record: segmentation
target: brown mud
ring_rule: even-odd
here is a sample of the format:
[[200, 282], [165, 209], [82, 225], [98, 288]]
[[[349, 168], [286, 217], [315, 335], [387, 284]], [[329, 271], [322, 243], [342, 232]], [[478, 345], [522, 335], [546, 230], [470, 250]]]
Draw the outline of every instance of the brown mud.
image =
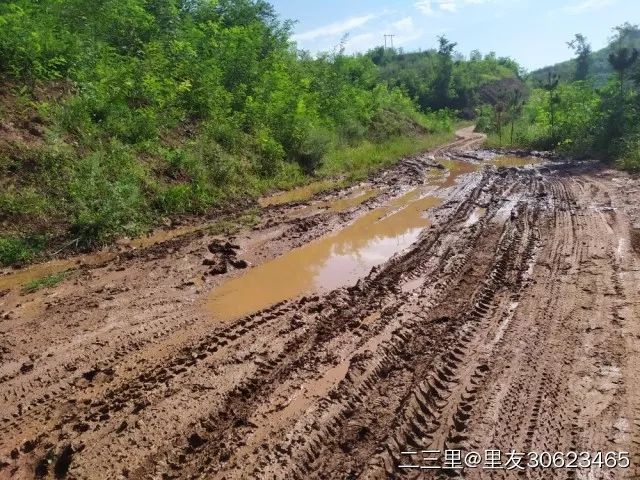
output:
[[[495, 158], [480, 149], [482, 137], [465, 128], [453, 144], [401, 162], [360, 185], [264, 208], [258, 225], [226, 238], [199, 228], [140, 246], [135, 255], [118, 255], [103, 263], [63, 266], [73, 271], [60, 285], [28, 294], [20, 294], [21, 277], [0, 276], [0, 423], [0, 478], [149, 479], [215, 478], [224, 479], [351, 479], [434, 478], [631, 479], [640, 477], [640, 326], [638, 320], [640, 180], [590, 164]], [[443, 449], [521, 451], [630, 451], [631, 465], [625, 469], [528, 469], [524, 473], [470, 469], [444, 472], [399, 468], [424, 461], [405, 452]]]

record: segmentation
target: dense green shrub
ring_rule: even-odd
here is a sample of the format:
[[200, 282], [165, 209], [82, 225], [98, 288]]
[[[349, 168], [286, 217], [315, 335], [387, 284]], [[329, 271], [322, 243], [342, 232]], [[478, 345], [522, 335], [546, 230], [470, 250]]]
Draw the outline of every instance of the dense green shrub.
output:
[[[0, 4], [0, 77], [8, 95], [0, 97], [0, 112], [27, 133], [0, 144], [0, 219], [14, 237], [3, 237], [0, 263], [27, 261], [37, 249], [23, 239], [35, 234], [55, 232], [56, 241], [88, 247], [111, 241], [116, 235], [135, 235], [149, 228], [159, 216], [205, 212], [224, 202], [303, 182], [310, 174], [337, 173], [348, 164], [336, 151], [387, 151], [373, 157], [389, 163], [391, 154], [413, 150], [398, 137], [415, 138], [424, 134], [451, 131], [453, 114], [421, 112], [402, 82], [391, 82], [369, 55], [349, 56], [340, 51], [315, 56], [299, 51], [290, 39], [291, 22], [281, 20], [264, 0], [64, 0], [10, 0]], [[376, 166], [362, 154], [363, 172]], [[330, 169], [322, 169], [329, 155], [334, 155]], [[34, 129], [29, 116], [39, 117]], [[454, 61], [454, 72], [465, 67]]]
[[42, 251], [45, 245], [45, 238], [41, 236], [19, 237], [0, 236], [0, 264], [11, 265], [21, 265], [29, 262], [34, 259], [37, 254]]

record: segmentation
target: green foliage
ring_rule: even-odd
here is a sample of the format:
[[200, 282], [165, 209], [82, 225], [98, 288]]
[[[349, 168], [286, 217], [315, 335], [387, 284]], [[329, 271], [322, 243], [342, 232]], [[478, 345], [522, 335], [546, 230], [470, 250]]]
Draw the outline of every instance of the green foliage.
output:
[[423, 111], [444, 108], [459, 110], [465, 117], [473, 118], [474, 110], [484, 102], [479, 98], [480, 89], [485, 85], [505, 79], [512, 79], [519, 82], [520, 68], [516, 62], [508, 58], [498, 57], [493, 53], [483, 56], [477, 51], [472, 52], [468, 60], [453, 52], [455, 45], [442, 36], [440, 49], [414, 53], [405, 53], [379, 48], [370, 51], [367, 55], [375, 64], [380, 66], [380, 77], [390, 85], [401, 89], [417, 102]]
[[67, 276], [67, 272], [62, 272], [54, 274], [41, 278], [26, 283], [22, 289], [22, 293], [25, 294], [33, 293], [41, 289], [54, 287], [61, 283]]
[[35, 236], [29, 237], [22, 237], [0, 236], [0, 264], [5, 265], [22, 265], [27, 263], [34, 259], [39, 252], [44, 248], [45, 242], [44, 238]]
[[[304, 182], [309, 176], [321, 174], [330, 159], [332, 171], [349, 168], [338, 152], [398, 142], [399, 137], [423, 138], [430, 133], [449, 132], [453, 125], [450, 113], [424, 116], [401, 78], [393, 82], [370, 55], [347, 56], [342, 51], [314, 56], [298, 51], [290, 40], [291, 22], [280, 20], [271, 5], [262, 0], [101, 0], [93, 3], [82, 0], [10, 0], [0, 4], [0, 76], [11, 94], [0, 98], [0, 113], [18, 118], [25, 133], [0, 144], [0, 217], [7, 230], [25, 237], [45, 233], [87, 248], [108, 242], [118, 235], [136, 235], [148, 229], [158, 217], [206, 212], [223, 203]], [[464, 78], [468, 69], [454, 58], [452, 43], [444, 42], [441, 54], [428, 55], [440, 68], [420, 84], [431, 100], [421, 107], [436, 106], [434, 79], [440, 78], [449, 95], [443, 105], [458, 108], [460, 92], [471, 86]], [[28, 241], [3, 239], [1, 263], [27, 262], [35, 254]], [[491, 76], [502, 76], [513, 67], [495, 58], [486, 61]], [[28, 117], [35, 116], [46, 131], [34, 138]]]
[[586, 80], [589, 74], [589, 71], [591, 60], [592, 49], [585, 36], [581, 34], [576, 34], [573, 40], [566, 43], [576, 54], [576, 70], [574, 79], [577, 81], [582, 81]]
[[622, 139], [621, 145], [619, 145], [621, 153], [618, 157], [617, 165], [622, 169], [636, 173], [640, 171], [640, 131], [637, 131], [632, 134]]
[[322, 176], [334, 176], [346, 172], [349, 180], [360, 180], [382, 168], [390, 165], [399, 159], [425, 151], [453, 140], [454, 136], [451, 130], [435, 134], [414, 136], [416, 137], [403, 136], [389, 139], [381, 143], [376, 143], [367, 141], [352, 147], [343, 147], [329, 152], [323, 166], [318, 173]]
[[103, 150], [92, 154], [76, 163], [70, 173], [68, 192], [72, 205], [71, 216], [72, 214], [71, 232], [78, 240], [79, 244], [90, 245], [95, 242], [101, 243], [110, 239], [113, 235], [120, 234], [132, 235], [141, 233], [144, 215], [147, 210], [145, 197], [142, 190], [145, 176], [143, 168], [125, 147], [112, 145]]

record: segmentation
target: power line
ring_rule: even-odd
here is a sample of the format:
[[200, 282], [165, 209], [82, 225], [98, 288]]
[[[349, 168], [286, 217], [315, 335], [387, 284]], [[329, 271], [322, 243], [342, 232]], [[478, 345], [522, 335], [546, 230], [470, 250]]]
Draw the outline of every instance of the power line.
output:
[[386, 34], [384, 35], [385, 49], [387, 49], [387, 38], [391, 39], [390, 40], [390, 46], [392, 50], [394, 47], [393, 42], [393, 38], [397, 35], [391, 34]]

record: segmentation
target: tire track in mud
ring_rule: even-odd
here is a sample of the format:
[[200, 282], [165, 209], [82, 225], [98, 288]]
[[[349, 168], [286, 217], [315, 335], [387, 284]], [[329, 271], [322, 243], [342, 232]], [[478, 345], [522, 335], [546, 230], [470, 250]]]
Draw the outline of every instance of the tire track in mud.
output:
[[[320, 455], [317, 451], [321, 443], [324, 430], [334, 435], [339, 426], [351, 413], [357, 406], [369, 401], [366, 394], [373, 384], [379, 384], [381, 375], [385, 374], [403, 355], [407, 355], [413, 350], [421, 350], [416, 348], [405, 351], [402, 344], [407, 344], [419, 333], [428, 338], [429, 332], [423, 328], [427, 320], [424, 316], [420, 319], [414, 315], [414, 319], [401, 321], [398, 329], [391, 334], [391, 339], [381, 344], [373, 357], [373, 363], [370, 367], [358, 365], [358, 369], [365, 368], [365, 375], [353, 375], [351, 367], [347, 372], [345, 379], [339, 386], [337, 390], [352, 391], [357, 392], [352, 396], [332, 390], [331, 397], [337, 399], [333, 402], [324, 402], [320, 409], [329, 412], [321, 424], [327, 427], [319, 427], [315, 414], [312, 426], [307, 425], [299, 435], [291, 435], [284, 444], [279, 445], [274, 449], [280, 452], [291, 452], [294, 446], [299, 451], [304, 463], [308, 463], [315, 455]], [[450, 273], [456, 275], [463, 269], [458, 257], [452, 262], [453, 268]], [[481, 312], [486, 309], [482, 302], [486, 301], [484, 297], [476, 307], [476, 312]], [[310, 435], [312, 430], [316, 432], [309, 443], [304, 441]], [[435, 298], [425, 298], [425, 303], [435, 302]], [[397, 309], [396, 316], [403, 313], [400, 305]], [[396, 319], [387, 319], [387, 323], [393, 323]], [[440, 296], [446, 293], [445, 289], [441, 289]], [[259, 467], [264, 470], [268, 465], [264, 464]], [[464, 213], [461, 217], [465, 219], [469, 212]], [[441, 269], [446, 270], [442, 265]]]
[[[193, 316], [194, 308], [172, 315], [170, 299], [127, 330], [106, 338], [113, 347], [102, 347], [96, 352], [112, 352], [67, 375], [57, 373], [64, 365], [51, 364], [51, 379], [36, 382], [42, 371], [5, 378], [0, 385], [5, 400], [13, 405], [33, 387], [34, 402], [0, 426], [3, 437], [0, 454], [0, 477], [65, 476], [72, 478], [320, 478], [580, 478], [584, 472], [529, 470], [521, 477], [505, 471], [464, 470], [434, 473], [397, 468], [408, 460], [401, 451], [430, 449], [575, 450], [617, 448], [638, 452], [638, 404], [628, 393], [638, 390], [627, 372], [638, 362], [624, 356], [629, 340], [640, 336], [631, 321], [638, 305], [629, 298], [635, 281], [636, 257], [619, 248], [618, 234], [630, 221], [605, 209], [616, 207], [617, 198], [604, 179], [596, 181], [579, 170], [546, 167], [542, 169], [490, 169], [467, 176], [448, 191], [442, 205], [431, 212], [434, 220], [412, 247], [374, 270], [352, 287], [282, 302], [259, 312], [222, 324]], [[400, 169], [412, 176], [427, 164], [408, 160]], [[467, 149], [477, 140], [461, 139], [456, 148]], [[611, 478], [611, 472], [594, 471], [590, 478]], [[75, 365], [92, 356], [89, 348], [76, 358]], [[63, 390], [52, 381], [61, 378], [69, 383]]]

